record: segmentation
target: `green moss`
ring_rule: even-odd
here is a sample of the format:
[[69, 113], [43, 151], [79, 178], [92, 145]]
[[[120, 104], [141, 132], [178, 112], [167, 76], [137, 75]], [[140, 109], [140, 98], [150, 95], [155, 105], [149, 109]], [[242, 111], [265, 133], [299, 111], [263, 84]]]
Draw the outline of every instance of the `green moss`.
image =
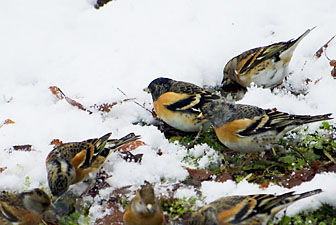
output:
[[168, 213], [169, 216], [172, 220], [182, 216], [183, 215], [189, 213], [191, 214], [192, 212], [192, 207], [194, 206], [197, 199], [198, 198], [189, 198], [173, 199], [175, 198], [167, 199], [161, 198], [160, 201], [162, 207], [164, 211]]
[[312, 212], [303, 213], [296, 215], [292, 217], [285, 216], [281, 218], [281, 220], [277, 222], [272, 221], [267, 224], [272, 225], [276, 225], [274, 224], [281, 225], [312, 225], [336, 225], [336, 209], [331, 206], [327, 204], [323, 204], [319, 209]]

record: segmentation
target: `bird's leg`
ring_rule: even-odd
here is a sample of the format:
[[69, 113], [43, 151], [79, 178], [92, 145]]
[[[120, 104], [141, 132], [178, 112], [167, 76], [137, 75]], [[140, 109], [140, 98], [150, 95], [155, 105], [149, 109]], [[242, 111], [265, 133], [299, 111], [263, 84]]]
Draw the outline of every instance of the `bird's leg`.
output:
[[80, 196], [82, 197], [88, 193], [91, 188], [92, 188], [96, 181], [95, 177], [94, 179], [93, 177], [91, 180], [90, 178], [90, 182], [88, 186], [85, 190]]
[[189, 149], [193, 147], [200, 136], [201, 133], [203, 129], [203, 126], [202, 126], [195, 137], [192, 143], [190, 144], [189, 144], [187, 148]]

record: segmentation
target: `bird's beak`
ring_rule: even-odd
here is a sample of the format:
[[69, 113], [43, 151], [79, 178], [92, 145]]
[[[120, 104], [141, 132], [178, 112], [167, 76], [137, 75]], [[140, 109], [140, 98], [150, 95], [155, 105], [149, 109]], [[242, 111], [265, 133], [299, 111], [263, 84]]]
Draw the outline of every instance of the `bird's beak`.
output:
[[148, 87], [147, 87], [142, 90], [148, 93], [150, 93], [150, 91]]
[[147, 204], [146, 208], [147, 208], [150, 213], [153, 213], [154, 209], [152, 204]]

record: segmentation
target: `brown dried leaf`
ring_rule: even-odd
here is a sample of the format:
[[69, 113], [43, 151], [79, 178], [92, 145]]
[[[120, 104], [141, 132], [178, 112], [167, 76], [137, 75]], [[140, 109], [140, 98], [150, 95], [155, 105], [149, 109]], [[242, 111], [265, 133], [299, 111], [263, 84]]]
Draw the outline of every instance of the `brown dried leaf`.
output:
[[[328, 48], [329, 44], [335, 37], [334, 35], [330, 40], [323, 45], [315, 54], [316, 57], [319, 58], [320, 58], [324, 51], [325, 50]], [[327, 56], [326, 57], [329, 59]]]
[[97, 174], [96, 177], [96, 181], [94, 185], [88, 192], [89, 195], [94, 198], [95, 196], [99, 194], [99, 190], [104, 189], [110, 187], [110, 185], [106, 182], [106, 178], [107, 179], [111, 177], [111, 175], [109, 175], [104, 171], [100, 170]]
[[112, 0], [97, 0], [96, 4], [93, 6], [97, 9], [98, 9], [106, 4], [111, 1], [114, 1]]
[[4, 124], [14, 124], [15, 122], [10, 119], [6, 119], [8, 120], [5, 120]]
[[317, 52], [316, 50], [315, 56], [318, 58], [320, 58], [323, 53], [323, 47], [321, 47]]
[[322, 79], [322, 77], [318, 79], [314, 82], [314, 85], [318, 84]]
[[305, 78], [305, 83], [308, 84], [312, 82], [313, 81], [309, 78], [307, 78], [306, 80]]
[[139, 140], [134, 140], [136, 141], [131, 142], [120, 147], [115, 150], [117, 151], [121, 151], [125, 152], [132, 151], [141, 146], [146, 145], [148, 145], [144, 142]]
[[157, 155], [162, 156], [163, 154], [162, 150], [160, 149], [158, 149], [157, 154]]
[[223, 173], [219, 175], [216, 179], [217, 182], [226, 182], [228, 180], [232, 180], [232, 176], [228, 173]]
[[49, 88], [52, 93], [52, 94], [56, 96], [56, 98], [60, 100], [64, 98], [64, 95], [62, 91], [56, 86], [50, 86]]
[[0, 173], [1, 173], [7, 169], [7, 167], [0, 167]]
[[13, 150], [20, 151], [28, 151], [28, 152], [32, 151], [32, 145], [26, 144], [28, 145], [17, 145], [13, 146]]
[[312, 166], [312, 167], [314, 170], [315, 171], [320, 167], [322, 163], [320, 163], [322, 162], [318, 160], [314, 162]]
[[112, 225], [120, 225], [124, 224], [123, 221], [123, 214], [120, 210], [117, 204], [117, 203], [113, 204], [109, 204], [110, 206], [109, 208], [111, 213], [102, 218], [95, 221], [95, 225], [103, 225], [107, 224]]
[[4, 126], [5, 125], [12, 124], [16, 123], [10, 119], [6, 119], [1, 125], [0, 123], [0, 128]]
[[59, 99], [60, 99], [60, 100], [65, 98], [65, 99], [69, 104], [78, 108], [84, 111], [90, 112], [88, 113], [91, 114], [93, 113], [91, 111], [86, 109], [83, 105], [76, 101], [66, 96], [61, 90], [61, 89], [56, 86], [53, 86], [49, 87], [49, 88], [54, 95]]
[[332, 60], [328, 63], [330, 63], [330, 66], [335, 67], [336, 67], [336, 60], [332, 59], [334, 60]]
[[336, 79], [336, 66], [332, 69], [331, 74], [334, 79]]
[[190, 176], [194, 179], [196, 179], [200, 181], [211, 180], [215, 173], [209, 170], [205, 169], [193, 169], [183, 166], [188, 172]]
[[63, 142], [61, 140], [57, 139], [53, 139], [50, 143], [50, 145], [55, 145], [53, 146], [57, 147], [63, 144]]
[[102, 112], [110, 112], [112, 107], [113, 107], [118, 104], [132, 100], [134, 100], [134, 98], [126, 98], [128, 99], [124, 99], [118, 102], [108, 103], [104, 103], [100, 105], [95, 104], [90, 108], [95, 108]]
[[92, 112], [86, 109], [83, 105], [76, 101], [66, 96], [65, 97], [66, 101], [71, 105], [76, 107], [84, 111], [90, 112], [88, 113], [91, 114], [92, 114]]
[[144, 154], [139, 154], [133, 155], [131, 152], [127, 151], [126, 152], [122, 152], [120, 153], [124, 155], [123, 158], [125, 160], [128, 162], [130, 162], [141, 163], [143, 155]]
[[268, 188], [269, 184], [270, 183], [263, 183], [258, 186], [262, 189]]

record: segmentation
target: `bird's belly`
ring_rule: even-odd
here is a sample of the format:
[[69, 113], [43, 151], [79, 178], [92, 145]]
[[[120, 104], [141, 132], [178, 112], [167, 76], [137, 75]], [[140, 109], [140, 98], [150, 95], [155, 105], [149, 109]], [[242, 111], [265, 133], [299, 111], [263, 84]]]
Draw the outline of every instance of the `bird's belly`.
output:
[[179, 130], [186, 132], [197, 132], [199, 131], [206, 121], [200, 121], [196, 118], [197, 116], [196, 114], [183, 112], [178, 112], [170, 111], [167, 113], [157, 112], [158, 116], [165, 122], [169, 125]]
[[187, 132], [196, 132], [200, 130], [204, 123], [203, 121], [199, 121], [196, 119], [196, 115], [188, 113], [186, 113], [174, 112], [175, 116], [173, 116], [169, 118], [162, 117], [161, 119], [162, 119], [169, 125], [179, 130]]
[[252, 80], [251, 80], [255, 85], [263, 87], [268, 88], [274, 87], [281, 84], [283, 81], [286, 75], [286, 68], [280, 60], [279, 62], [275, 63], [274, 68], [270, 70], [265, 71], [261, 71], [258, 73], [252, 76]]
[[232, 150], [243, 153], [248, 153], [264, 151], [270, 149], [275, 144], [276, 144], [279, 138], [277, 135], [277, 133], [273, 131], [269, 131], [262, 134], [246, 136], [241, 136], [237, 135], [236, 138], [221, 138], [220, 141], [227, 147]]

